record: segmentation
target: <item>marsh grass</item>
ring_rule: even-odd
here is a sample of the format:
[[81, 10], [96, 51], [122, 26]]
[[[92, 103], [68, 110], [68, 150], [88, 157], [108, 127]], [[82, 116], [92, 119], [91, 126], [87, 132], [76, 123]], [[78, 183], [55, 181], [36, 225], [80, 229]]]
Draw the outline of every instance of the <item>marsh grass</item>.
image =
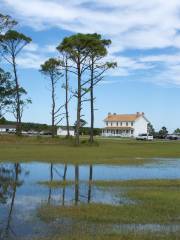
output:
[[69, 180], [63, 181], [58, 181], [54, 180], [52, 181], [39, 181], [38, 184], [42, 185], [42, 186], [54, 188], [61, 188], [69, 186], [71, 186], [76, 183], [73, 181], [67, 181]]
[[[88, 181], [82, 180], [77, 183], [81, 184], [90, 185], [92, 186], [104, 188], [108, 190], [108, 192], [111, 188], [116, 187], [117, 191], [118, 190], [117, 188], [125, 187], [125, 189], [129, 187], [131, 188], [134, 187], [143, 187], [158, 188], [169, 188], [167, 187], [174, 188], [179, 188], [180, 186], [180, 179], [173, 179], [175, 180], [167, 179], [136, 179], [134, 180], [111, 180], [113, 181], [106, 180], [102, 180]], [[51, 181], [42, 181], [36, 182], [39, 184], [47, 187], [58, 188], [74, 185], [75, 185], [75, 181], [71, 180], [62, 181], [64, 180], [53, 180]]]
[[99, 187], [105, 187], [103, 188], [112, 187], [148, 187], [152, 187], [158, 188], [162, 187], [164, 188], [171, 187], [171, 188], [174, 187], [176, 188], [180, 187], [180, 179], [173, 179], [175, 180], [167, 179], [138, 179], [136, 180], [117, 180], [109, 181], [101, 181], [97, 180], [92, 182], [92, 185]]
[[[58, 206], [42, 205], [42, 207], [38, 209], [38, 213], [41, 218], [46, 221], [52, 220], [60, 217], [67, 217], [73, 219], [94, 223], [100, 223], [123, 224], [153, 224], [151, 223], [160, 224], [171, 224], [180, 223], [180, 196], [179, 181], [172, 180], [172, 185], [170, 180], [150, 180], [146, 181], [142, 180], [140, 181], [135, 181], [131, 182], [135, 185], [130, 185], [130, 181], [125, 181], [123, 185], [122, 182], [120, 186], [128, 186], [125, 191], [124, 192], [124, 196], [128, 199], [132, 200], [136, 202], [136, 204], [113, 205], [103, 204], [97, 204], [93, 203], [89, 204], [80, 204], [77, 206]], [[130, 186], [132, 188], [127, 188]], [[118, 195], [118, 189], [117, 192]]]

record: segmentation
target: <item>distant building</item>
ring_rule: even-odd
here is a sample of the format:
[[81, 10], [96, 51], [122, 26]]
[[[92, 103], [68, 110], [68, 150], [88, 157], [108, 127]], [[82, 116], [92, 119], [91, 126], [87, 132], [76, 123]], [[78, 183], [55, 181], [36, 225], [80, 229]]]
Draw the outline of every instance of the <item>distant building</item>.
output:
[[0, 125], [0, 133], [15, 133], [16, 131], [16, 126], [14, 125], [7, 125], [4, 124]]
[[103, 130], [102, 131], [102, 136], [109, 137], [109, 136], [116, 137], [136, 137], [140, 134], [146, 133], [146, 135], [148, 131], [148, 127], [147, 127], [149, 122], [145, 116], [145, 115], [146, 114], [137, 112], [136, 114], [118, 114], [114, 113], [114, 114], [109, 113], [107, 117], [105, 118], [104, 123], [105, 121], [105, 126]]
[[[61, 126], [62, 127], [58, 127], [57, 130], [57, 136], [67, 136], [67, 127]], [[75, 136], [75, 131], [73, 127], [70, 127], [70, 136]]]

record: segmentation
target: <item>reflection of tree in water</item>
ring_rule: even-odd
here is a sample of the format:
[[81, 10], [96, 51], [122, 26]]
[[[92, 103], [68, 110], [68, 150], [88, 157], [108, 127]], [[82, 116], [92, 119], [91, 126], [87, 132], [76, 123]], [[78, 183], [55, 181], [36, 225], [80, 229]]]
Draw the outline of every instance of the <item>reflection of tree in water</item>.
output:
[[0, 165], [0, 204], [7, 204], [8, 200], [10, 200], [10, 206], [9, 211], [7, 214], [7, 220], [4, 220], [3, 218], [3, 223], [5, 223], [2, 230], [0, 230], [0, 239], [8, 239], [8, 237], [10, 233], [14, 235], [16, 235], [15, 234], [10, 224], [11, 224], [12, 216], [15, 200], [17, 187], [18, 187], [23, 184], [19, 180], [19, 174], [21, 174], [21, 168], [20, 164], [16, 163], [15, 164], [7, 165]]
[[83, 196], [80, 193], [80, 183], [81, 183], [79, 179], [79, 174], [80, 176], [79, 170], [79, 166], [77, 165], [75, 165], [75, 205], [79, 205], [78, 204], [80, 201], [80, 197], [83, 197], [83, 199], [87, 199], [87, 203], [90, 203], [91, 202], [92, 194], [92, 189], [93, 173], [93, 167], [91, 164], [89, 167], [89, 176], [87, 185], [88, 187], [87, 195]]
[[[50, 167], [50, 182], [52, 182], [54, 177], [53, 170], [53, 165], [51, 162]], [[50, 185], [49, 189], [48, 200], [48, 205], [49, 203], [50, 205], [51, 201], [52, 196], [51, 198], [52, 192], [52, 188]]]
[[92, 191], [92, 187], [93, 173], [93, 167], [94, 166], [90, 165], [89, 170], [89, 176], [88, 191], [88, 203], [90, 203], [91, 199]]
[[12, 194], [12, 190], [13, 176], [13, 169], [11, 168], [7, 168], [6, 165], [1, 164], [0, 167], [0, 204], [6, 204], [7, 200]]
[[78, 205], [79, 199], [79, 166], [77, 165], [75, 165], [75, 205]]
[[[64, 207], [65, 203], [65, 197], [66, 189], [66, 185], [64, 184], [62, 196], [62, 204]], [[65, 182], [66, 181], [67, 169], [67, 163], [64, 168], [63, 181]]]
[[[73, 201], [75, 205], [78, 205], [82, 198], [85, 199], [86, 202], [89, 203], [91, 202], [92, 195], [92, 191], [93, 173], [93, 165], [90, 165], [89, 167], [89, 171], [88, 182], [85, 184], [82, 185], [85, 187], [85, 190], [87, 186], [87, 192], [84, 196], [80, 194], [80, 186], [81, 182], [79, 178], [79, 165], [75, 165], [74, 168], [74, 187], [72, 190], [72, 192], [74, 188], [74, 198], [72, 193], [72, 200], [70, 200], [70, 202]], [[63, 169], [63, 173], [62, 176], [53, 164], [50, 164], [50, 169], [49, 167], [50, 175], [50, 183], [52, 183], [54, 179], [54, 170], [56, 173], [61, 179], [63, 183], [62, 188], [59, 186], [62, 190], [61, 197], [62, 195], [62, 205], [64, 206], [66, 202], [66, 192], [67, 188], [70, 188], [70, 185], [68, 183], [67, 174], [68, 166], [69, 165], [65, 164]], [[48, 204], [52, 204], [52, 184], [49, 184], [49, 189], [48, 198], [47, 200]]]

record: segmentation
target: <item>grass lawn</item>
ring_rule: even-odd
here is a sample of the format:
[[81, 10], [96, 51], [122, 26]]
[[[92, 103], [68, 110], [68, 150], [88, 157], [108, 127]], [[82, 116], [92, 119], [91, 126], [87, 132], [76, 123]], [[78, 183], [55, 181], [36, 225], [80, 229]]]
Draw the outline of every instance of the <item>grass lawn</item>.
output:
[[74, 147], [74, 140], [68, 140], [60, 138], [50, 139], [52, 138], [34, 137], [21, 137], [19, 138], [15, 136], [0, 136], [0, 161], [14, 161], [18, 162], [35, 161], [42, 161], [47, 162], [87, 164], [101, 163], [118, 164], [140, 164], [148, 161], [145, 159], [137, 159], [140, 158], [153, 158], [157, 157], [170, 158], [180, 158], [180, 141], [168, 141], [140, 142], [135, 140], [107, 139], [99, 139], [97, 145], [90, 147], [84, 140], [80, 147]]

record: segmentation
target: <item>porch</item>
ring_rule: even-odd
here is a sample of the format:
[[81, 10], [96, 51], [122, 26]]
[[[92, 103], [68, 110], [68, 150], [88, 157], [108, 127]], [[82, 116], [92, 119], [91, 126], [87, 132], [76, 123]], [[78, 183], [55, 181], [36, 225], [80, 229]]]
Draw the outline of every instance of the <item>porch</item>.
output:
[[130, 127], [118, 128], [114, 128], [110, 127], [112, 128], [106, 128], [102, 129], [102, 136], [107, 137], [133, 137], [134, 133], [134, 129]]

